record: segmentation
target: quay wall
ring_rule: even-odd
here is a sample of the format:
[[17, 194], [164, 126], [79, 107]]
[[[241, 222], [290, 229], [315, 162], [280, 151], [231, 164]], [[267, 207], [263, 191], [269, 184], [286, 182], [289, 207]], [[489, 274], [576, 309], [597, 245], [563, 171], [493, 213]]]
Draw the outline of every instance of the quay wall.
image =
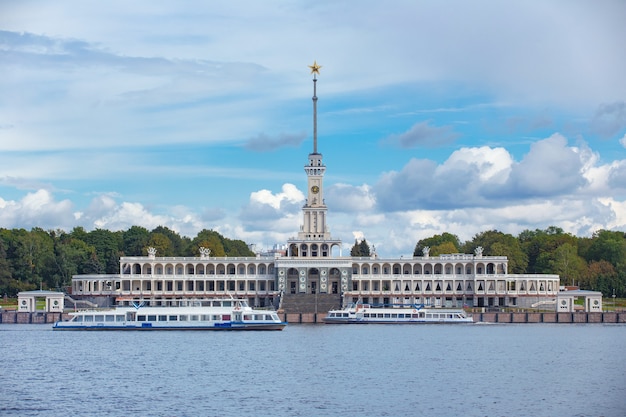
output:
[[12, 310], [7, 311], [2, 311], [0, 318], [0, 323], [21, 324], [52, 324], [60, 320], [69, 319], [69, 315], [64, 313], [54, 312], [34, 312], [30, 313], [26, 312], [19, 312]]
[[[626, 312], [581, 312], [567, 313], [545, 312], [487, 312], [483, 313], [472, 313], [474, 322], [515, 324], [530, 323], [549, 323], [572, 324], [588, 323], [607, 324], [626, 324]], [[69, 319], [69, 315], [65, 313], [40, 312], [28, 313], [10, 310], [1, 312], [0, 323], [21, 324], [52, 324], [57, 321]], [[281, 319], [293, 324], [317, 324], [322, 323], [326, 313], [278, 313]]]
[[[626, 324], [626, 312], [583, 312], [567, 313], [545, 312], [490, 312], [488, 313], [472, 313], [474, 322], [491, 323], [521, 324], [526, 323], [553, 323], [568, 324], [591, 323], [604, 324], [602, 323], [619, 324]], [[279, 315], [283, 320], [293, 324], [308, 324], [323, 323], [324, 313], [280, 313]]]

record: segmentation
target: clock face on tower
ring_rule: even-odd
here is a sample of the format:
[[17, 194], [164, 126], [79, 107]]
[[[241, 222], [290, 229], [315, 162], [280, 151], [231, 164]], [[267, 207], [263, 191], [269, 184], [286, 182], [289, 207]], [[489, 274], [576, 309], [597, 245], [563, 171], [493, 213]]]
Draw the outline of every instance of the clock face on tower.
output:
[[311, 191], [315, 194], [317, 194], [319, 191], [319, 187], [315, 185], [316, 186], [312, 186], [311, 189]]

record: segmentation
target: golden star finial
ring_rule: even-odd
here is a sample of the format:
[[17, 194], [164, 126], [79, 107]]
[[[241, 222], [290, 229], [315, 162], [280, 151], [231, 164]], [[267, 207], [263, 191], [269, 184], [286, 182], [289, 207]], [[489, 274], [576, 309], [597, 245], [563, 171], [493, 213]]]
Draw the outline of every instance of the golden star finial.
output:
[[319, 74], [319, 70], [323, 67], [319, 65], [318, 65], [315, 60], [314, 63], [315, 64], [307, 66], [311, 69], [311, 74]]

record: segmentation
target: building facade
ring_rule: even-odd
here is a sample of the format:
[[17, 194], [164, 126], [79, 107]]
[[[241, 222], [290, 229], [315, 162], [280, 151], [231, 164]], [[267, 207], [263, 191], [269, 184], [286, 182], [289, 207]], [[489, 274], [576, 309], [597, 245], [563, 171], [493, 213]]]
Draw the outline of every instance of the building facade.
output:
[[508, 274], [508, 259], [504, 256], [484, 256], [480, 247], [472, 254], [449, 254], [430, 257], [426, 247], [424, 256], [411, 258], [381, 259], [375, 252], [367, 258], [342, 256], [342, 240], [331, 237], [327, 219], [328, 210], [324, 197], [324, 177], [326, 170], [322, 155], [318, 152], [316, 78], [321, 67], [314, 63], [310, 68], [313, 75], [313, 149], [304, 168], [307, 178], [307, 198], [302, 209], [302, 224], [296, 236], [288, 239], [286, 252], [238, 258], [228, 257], [211, 257], [209, 249], [199, 248], [199, 257], [157, 257], [156, 251], [150, 247], [147, 256], [121, 257], [119, 275], [77, 275], [72, 278], [72, 294], [81, 298], [88, 298], [105, 303], [129, 304], [134, 300], [148, 300], [157, 304], [175, 298], [236, 296], [248, 299], [251, 305], [260, 307], [271, 306], [280, 308], [284, 299], [297, 296], [317, 297], [322, 295], [336, 298], [338, 304], [360, 300], [367, 303], [413, 303], [436, 307], [530, 307], [555, 298], [559, 290], [559, 275]]

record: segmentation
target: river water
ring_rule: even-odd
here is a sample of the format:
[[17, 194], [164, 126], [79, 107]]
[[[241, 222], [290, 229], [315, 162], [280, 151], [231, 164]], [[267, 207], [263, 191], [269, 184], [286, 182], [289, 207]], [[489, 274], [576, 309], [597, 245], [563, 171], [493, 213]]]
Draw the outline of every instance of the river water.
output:
[[622, 417], [626, 415], [626, 325], [553, 325], [547, 324], [491, 325], [289, 325], [283, 332], [190, 332], [178, 331], [126, 332], [53, 332], [50, 325], [1, 324], [0, 329], [0, 416], [391, 416], [589, 416]]

